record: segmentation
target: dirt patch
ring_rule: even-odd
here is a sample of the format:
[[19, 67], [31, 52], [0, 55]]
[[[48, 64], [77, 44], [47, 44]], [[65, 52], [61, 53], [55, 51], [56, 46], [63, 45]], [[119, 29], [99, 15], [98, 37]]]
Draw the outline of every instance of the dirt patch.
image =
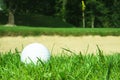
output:
[[65, 37], [59, 36], [41, 36], [33, 37], [31, 36], [27, 37], [23, 37], [20, 36], [16, 37], [1, 37], [0, 40], [0, 52], [7, 52], [11, 50], [12, 51], [14, 51], [16, 47], [19, 51], [23, 51], [21, 50], [27, 45], [31, 43], [36, 42], [44, 44], [50, 51], [53, 54], [57, 54], [64, 53], [64, 50], [61, 48], [65, 48], [70, 50], [76, 53], [82, 52], [84, 54], [92, 53], [96, 53], [97, 52], [97, 48], [96, 45], [98, 45], [99, 46], [101, 50], [103, 50], [105, 54], [109, 54], [113, 53], [120, 52], [120, 36], [108, 36], [104, 37], [98, 36], [80, 36], [76, 37], [72, 36]]

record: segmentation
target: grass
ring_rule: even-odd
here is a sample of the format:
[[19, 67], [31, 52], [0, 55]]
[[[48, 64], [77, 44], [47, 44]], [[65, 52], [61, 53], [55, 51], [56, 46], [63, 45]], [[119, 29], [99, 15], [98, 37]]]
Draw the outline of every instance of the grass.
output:
[[36, 27], [28, 27], [22, 26], [10, 27], [6, 27], [0, 26], [0, 34], [1, 38], [3, 36], [32, 36], [47, 35], [54, 35], [67, 36], [71, 36], [69, 35], [76, 36], [90, 35], [94, 35], [107, 36], [120, 36], [120, 28], [52, 28], [38, 27], [40, 28]]
[[[98, 52], [97, 55], [81, 55], [83, 54], [76, 55], [74, 54], [70, 56], [66, 55], [56, 56], [51, 56], [51, 59], [47, 63], [39, 65], [36, 65], [36, 66], [32, 64], [28, 65], [26, 65], [20, 61], [20, 56], [17, 51], [13, 53], [11, 52], [5, 53], [7, 54], [1, 53], [0, 54], [0, 80], [42, 80], [120, 80], [120, 54], [118, 53], [111, 55], [103, 55], [102, 51], [98, 48]], [[12, 27], [6, 27], [0, 26], [0, 36], [30, 36], [49, 35], [56, 35], [67, 36], [71, 35], [74, 36], [93, 35], [97, 35], [106, 36], [111, 35], [116, 36], [120, 36], [120, 29], [118, 28], [97, 28], [93, 29], [89, 28], [85, 29], [73, 28], [36, 28], [20, 26]]]
[[120, 78], [120, 54], [107, 55], [103, 55], [101, 50], [100, 52], [96, 54], [98, 55], [83, 55], [81, 54], [77, 55], [73, 54], [72, 56], [63, 55], [59, 56], [51, 56], [51, 58], [48, 62], [44, 64], [36, 65], [36, 66], [32, 64], [26, 65], [20, 61], [20, 55], [16, 52], [14, 53], [9, 52], [6, 54], [0, 54], [0, 80], [36, 80], [119, 80]]

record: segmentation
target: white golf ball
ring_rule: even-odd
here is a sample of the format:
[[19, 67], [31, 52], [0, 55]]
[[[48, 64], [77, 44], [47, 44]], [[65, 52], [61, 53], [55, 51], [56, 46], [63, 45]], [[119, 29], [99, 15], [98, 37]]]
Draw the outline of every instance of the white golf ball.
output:
[[40, 60], [43, 62], [47, 62], [50, 58], [50, 53], [48, 49], [42, 44], [38, 43], [34, 43], [27, 45], [23, 50], [21, 54], [21, 61], [27, 64], [34, 62], [32, 63], [37, 64], [37, 61]]

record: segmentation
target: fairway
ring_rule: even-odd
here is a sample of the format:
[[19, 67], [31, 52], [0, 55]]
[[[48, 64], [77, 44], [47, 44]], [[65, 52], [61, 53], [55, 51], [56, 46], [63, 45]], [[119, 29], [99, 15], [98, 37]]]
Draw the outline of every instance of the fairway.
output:
[[57, 55], [61, 53], [62, 53], [63, 55], [66, 50], [62, 49], [64, 48], [67, 49], [76, 53], [82, 52], [84, 54], [88, 54], [95, 53], [97, 52], [97, 48], [96, 44], [97, 45], [101, 48], [100, 49], [104, 51], [104, 54], [109, 54], [113, 53], [120, 52], [120, 36], [103, 36], [105, 37], [97, 36], [69, 36], [66, 37], [62, 36], [37, 36], [35, 37], [31, 36], [23, 37], [19, 36], [17, 37], [1, 37], [0, 42], [0, 52], [7, 52], [11, 50], [14, 51], [16, 47], [20, 53], [24, 47], [29, 44], [32, 43], [36, 42], [44, 44], [50, 51], [52, 55]]

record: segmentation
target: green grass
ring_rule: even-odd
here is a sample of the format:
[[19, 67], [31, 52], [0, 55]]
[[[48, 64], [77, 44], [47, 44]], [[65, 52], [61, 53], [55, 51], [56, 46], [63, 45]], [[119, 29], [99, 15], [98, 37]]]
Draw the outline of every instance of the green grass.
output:
[[20, 56], [17, 52], [13, 53], [9, 52], [6, 54], [0, 54], [0, 80], [36, 80], [120, 80], [120, 54], [106, 55], [102, 55], [101, 51], [99, 51], [98, 55], [83, 55], [81, 54], [77, 55], [73, 54], [72, 56], [63, 55], [59, 56], [51, 56], [51, 58], [48, 62], [44, 64], [36, 65], [36, 66], [32, 64], [26, 65], [20, 61]]
[[36, 27], [28, 27], [22, 26], [10, 27], [6, 27], [0, 26], [0, 34], [1, 38], [3, 36], [32, 36], [47, 35], [54, 35], [67, 36], [71, 36], [69, 35], [76, 36], [90, 35], [94, 35], [107, 36], [120, 36], [120, 28], [93, 28], [95, 29], [91, 28], [52, 28], [38, 27], [40, 28]]

